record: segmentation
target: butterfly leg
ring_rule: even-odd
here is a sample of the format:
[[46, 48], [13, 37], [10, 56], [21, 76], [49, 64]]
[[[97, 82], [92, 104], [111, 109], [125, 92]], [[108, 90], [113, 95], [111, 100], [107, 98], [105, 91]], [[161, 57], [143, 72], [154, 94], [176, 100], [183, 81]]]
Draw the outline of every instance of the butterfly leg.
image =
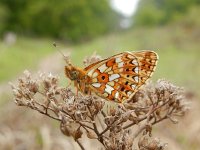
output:
[[76, 96], [78, 96], [78, 86], [76, 89]]

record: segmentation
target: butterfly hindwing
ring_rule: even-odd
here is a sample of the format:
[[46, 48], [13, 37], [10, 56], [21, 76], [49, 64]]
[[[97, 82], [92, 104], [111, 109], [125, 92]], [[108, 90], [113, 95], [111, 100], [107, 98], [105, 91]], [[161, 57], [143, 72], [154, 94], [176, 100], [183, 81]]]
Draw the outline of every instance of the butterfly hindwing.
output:
[[127, 52], [121, 53], [101, 61], [95, 63], [85, 68], [85, 70], [87, 74], [91, 79], [90, 88], [98, 95], [109, 100], [115, 101], [118, 102], [122, 102], [125, 100], [129, 99], [133, 96], [140, 86], [144, 84], [145, 83], [147, 79], [149, 79], [153, 72], [155, 68], [158, 57], [156, 53], [151, 51], [143, 51], [139, 52]]

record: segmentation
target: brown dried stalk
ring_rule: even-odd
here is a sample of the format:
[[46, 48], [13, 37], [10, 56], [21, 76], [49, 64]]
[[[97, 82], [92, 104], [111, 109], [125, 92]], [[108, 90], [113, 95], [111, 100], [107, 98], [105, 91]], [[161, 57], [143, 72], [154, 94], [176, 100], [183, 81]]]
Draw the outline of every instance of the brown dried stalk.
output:
[[[12, 88], [16, 104], [19, 106], [26, 106], [60, 122], [60, 129], [64, 135], [73, 137], [80, 147], [83, 150], [85, 149], [83, 145], [79, 140], [85, 133], [89, 139], [95, 139], [99, 141], [106, 150], [129, 150], [133, 149], [148, 150], [159, 150], [164, 149], [166, 144], [161, 142], [156, 138], [151, 137], [152, 126], [166, 119], [168, 119], [174, 123], [177, 123], [176, 117], [184, 115], [188, 108], [187, 102], [186, 102], [183, 89], [172, 84], [165, 80], [159, 80], [154, 84], [150, 82], [137, 92], [131, 100], [122, 104], [110, 103], [94, 95], [88, 96], [83, 96], [80, 92], [77, 96], [70, 88], [61, 87], [58, 85], [59, 79], [57, 76], [42, 74], [37, 78], [33, 78], [29, 72], [25, 70], [25, 77], [18, 79], [18, 85], [16, 86], [12, 84]], [[93, 57], [90, 59], [88, 58], [84, 63], [90, 63], [98, 60]]]

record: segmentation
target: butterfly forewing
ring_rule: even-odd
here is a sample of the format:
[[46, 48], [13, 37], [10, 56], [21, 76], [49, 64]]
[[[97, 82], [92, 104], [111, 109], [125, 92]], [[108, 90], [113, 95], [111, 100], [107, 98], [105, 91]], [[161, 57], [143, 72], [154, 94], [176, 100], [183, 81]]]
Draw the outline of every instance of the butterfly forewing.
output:
[[150, 78], [155, 68], [158, 57], [156, 53], [152, 51], [143, 51], [139, 52], [127, 52], [121, 53], [106, 59], [98, 62], [89, 66], [84, 69], [89, 77], [91, 78], [91, 83], [89, 83], [89, 85], [92, 91], [93, 91], [98, 95], [108, 100], [119, 102], [119, 103], [129, 99], [133, 96], [140, 86], [144, 84], [146, 80]]

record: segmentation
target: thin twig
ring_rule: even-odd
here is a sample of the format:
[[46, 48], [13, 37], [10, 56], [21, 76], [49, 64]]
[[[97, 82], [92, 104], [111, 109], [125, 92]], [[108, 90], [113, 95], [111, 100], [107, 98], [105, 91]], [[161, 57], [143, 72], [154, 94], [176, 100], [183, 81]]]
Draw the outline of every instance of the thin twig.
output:
[[85, 149], [78, 139], [75, 141], [77, 142], [81, 149], [81, 150], [85, 150]]

